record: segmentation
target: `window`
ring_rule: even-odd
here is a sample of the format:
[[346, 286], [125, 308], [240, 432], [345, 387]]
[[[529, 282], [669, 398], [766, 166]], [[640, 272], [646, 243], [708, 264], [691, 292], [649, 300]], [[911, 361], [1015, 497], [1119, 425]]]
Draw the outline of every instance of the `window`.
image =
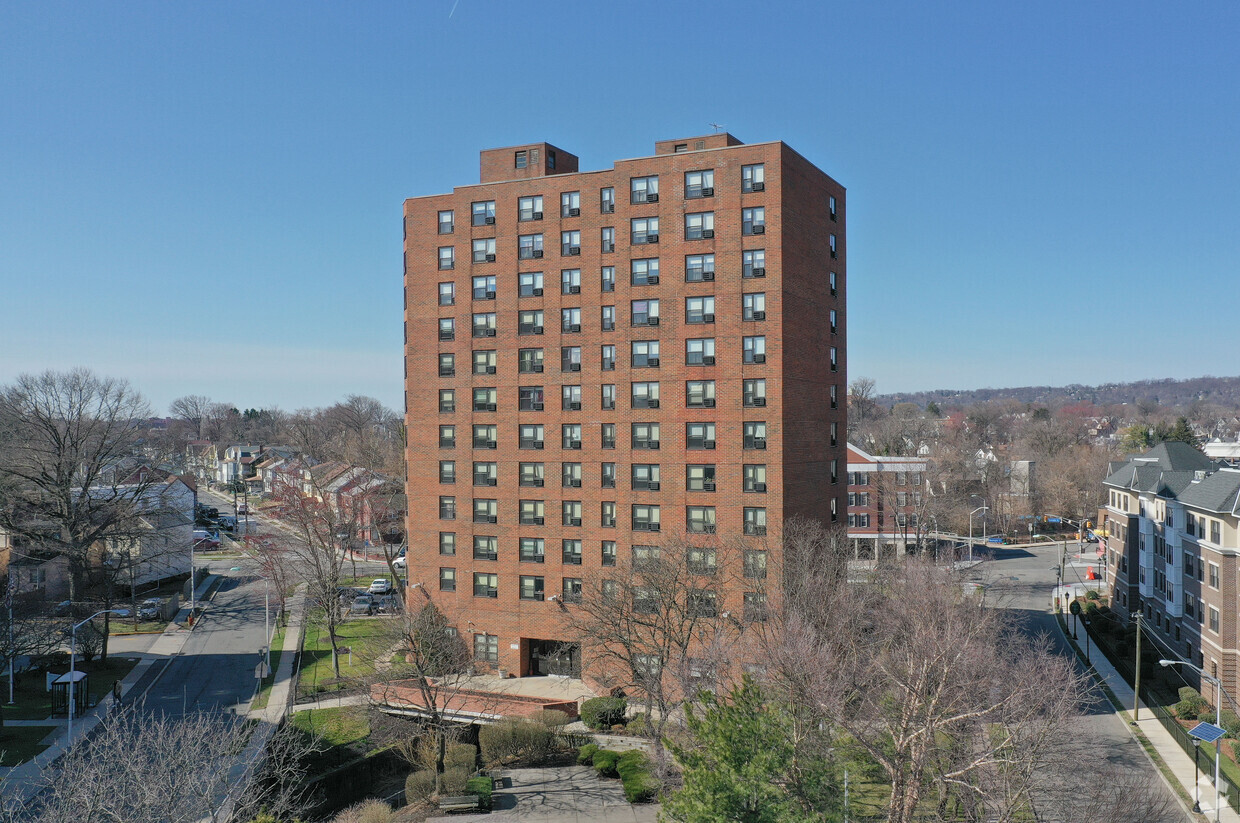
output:
[[561, 347], [561, 371], [566, 372], [581, 372], [581, 349], [577, 346], [571, 346], [569, 347]]
[[473, 448], [480, 449], [495, 449], [497, 446], [497, 426], [488, 424], [475, 424], [472, 428], [472, 432]]
[[686, 424], [686, 449], [705, 449], [710, 450], [716, 448], [715, 433], [715, 424], [711, 422], [694, 422]]
[[688, 491], [709, 492], [716, 492], [716, 469], [714, 464], [691, 464], [686, 466], [686, 487]]
[[493, 237], [486, 239], [476, 239], [472, 241], [472, 261], [475, 263], [481, 263], [494, 262], [496, 259], [496, 241]]
[[439, 496], [439, 518], [442, 520], [456, 520], [456, 505], [454, 496]]
[[495, 374], [497, 370], [497, 352], [494, 350], [476, 350], [472, 353], [473, 367], [473, 374], [479, 375], [486, 374]]
[[441, 353], [439, 356], [438, 372], [440, 377], [450, 377], [455, 375], [455, 355], [451, 353]]
[[601, 268], [601, 291], [605, 293], [614, 292], [615, 288], [615, 266], [606, 266]]
[[487, 523], [492, 524], [497, 523], [498, 501], [491, 499], [473, 499], [473, 506], [474, 511], [473, 518], [473, 522], [478, 523]]
[[582, 503], [579, 501], [562, 501], [562, 526], [579, 527], [582, 525]]
[[474, 338], [485, 337], [495, 337], [497, 329], [496, 314], [492, 313], [475, 313], [472, 317], [472, 333]]
[[600, 209], [601, 213], [606, 214], [614, 213], [615, 207], [615, 191], [613, 187], [605, 187], [600, 190]]
[[659, 560], [661, 553], [659, 546], [635, 545], [631, 549], [632, 561], [635, 567], [652, 560]]
[[485, 560], [494, 561], [498, 559], [498, 537], [490, 536], [474, 535], [473, 558], [479, 560]]
[[496, 297], [496, 276], [477, 276], [472, 278], [472, 298], [475, 300], [494, 300]]
[[447, 568], [441, 567], [439, 570], [439, 590], [451, 592], [456, 590], [456, 568]]
[[756, 249], [742, 252], [742, 276], [745, 278], [758, 278], [765, 277], [766, 273], [765, 262], [765, 249]]
[[541, 500], [534, 500], [524, 499], [519, 501], [519, 524], [524, 525], [533, 525], [540, 526], [545, 525], [545, 503]]
[[542, 334], [544, 330], [544, 316], [541, 310], [535, 311], [519, 311], [518, 335], [529, 335]]
[[582, 428], [580, 424], [562, 424], [562, 448], [571, 450], [582, 448]]
[[765, 343], [765, 336], [748, 336], [743, 338], [743, 363], [749, 363], [760, 364], [766, 362]]
[[543, 296], [544, 279], [542, 272], [532, 272], [518, 274], [519, 292], [519, 297], [539, 297]]
[[601, 504], [601, 517], [600, 522], [602, 527], [607, 528], [613, 528], [616, 526], [617, 514], [617, 507], [615, 502], [611, 501], [603, 501]]
[[579, 269], [570, 269], [561, 271], [561, 288], [562, 294], [569, 295], [576, 295], [581, 293], [581, 274]]
[[1220, 629], [1220, 619], [1218, 610], [1212, 606], [1208, 608], [1209, 618], [1209, 627], [1212, 632], [1219, 633]]
[[630, 184], [631, 196], [631, 203], [638, 204], [658, 201], [658, 175], [631, 178]]
[[520, 599], [542, 601], [544, 598], [544, 578], [541, 576], [520, 576], [519, 580], [520, 592]]
[[837, 242], [837, 237], [834, 233], [829, 236], [829, 243], [830, 255], [832, 259], [836, 259], [838, 257]]
[[701, 213], [685, 213], [685, 240], [708, 239], [714, 238], [714, 212], [703, 212]]
[[765, 422], [745, 422], [743, 425], [743, 449], [766, 449], [767, 429]]
[[742, 321], [762, 321], [766, 319], [765, 300], [765, 293], [747, 293], [742, 295]]
[[518, 217], [519, 221], [523, 222], [539, 220], [543, 220], [543, 200], [542, 196], [528, 196], [518, 198]]
[[1221, 522], [1216, 520], [1210, 520], [1210, 541], [1217, 545], [1221, 545]]
[[454, 233], [454, 212], [451, 210], [438, 211], [438, 234], [450, 234]]
[[743, 571], [744, 577], [752, 579], [765, 579], [767, 572], [767, 552], [755, 550], [745, 550], [743, 556]]
[[567, 308], [561, 310], [562, 317], [561, 330], [566, 333], [579, 333], [581, 330], [581, 308]]
[[580, 230], [561, 231], [561, 254], [565, 256], [573, 256], [580, 255], [581, 249]]
[[455, 339], [455, 318], [439, 318], [439, 328], [438, 339], [442, 341], [451, 341]]
[[635, 678], [639, 683], [646, 682], [653, 682], [660, 676], [661, 668], [661, 661], [657, 655], [647, 654], [636, 654], [633, 659]]
[[548, 169], [554, 169], [556, 166], [556, 152], [551, 149], [547, 149], [547, 157], [546, 164]]
[[715, 408], [715, 381], [710, 380], [706, 381], [686, 381], [686, 406], [690, 408]]
[[580, 200], [580, 192], [565, 192], [561, 194], [561, 217], [577, 217], [581, 215]]
[[660, 448], [659, 423], [633, 423], [632, 428], [632, 449], [655, 450]]
[[648, 285], [659, 284], [659, 258], [647, 258], [645, 259], [636, 259], [631, 261], [631, 285]]
[[498, 637], [493, 635], [479, 634], [474, 634], [474, 660], [481, 662], [498, 663]]
[[601, 371], [610, 371], [615, 369], [616, 353], [616, 347], [613, 345], [605, 345], [601, 347]]
[[829, 363], [830, 371], [834, 372], [838, 371], [838, 352], [836, 347], [832, 346], [829, 350]]
[[543, 538], [521, 538], [519, 545], [519, 562], [539, 563], [543, 563], [545, 559], [545, 542]]
[[690, 573], [712, 575], [716, 573], [717, 567], [716, 550], [712, 548], [692, 547], [687, 550], [686, 556], [687, 566]]
[[439, 554], [443, 556], [454, 556], [456, 553], [456, 534], [451, 532], [439, 532]]
[[514, 162], [515, 168], [520, 169], [526, 168], [529, 162], [528, 157], [528, 150], [519, 150], [515, 152]]
[[660, 404], [659, 399], [659, 382], [632, 382], [631, 387], [631, 408], [658, 408]]
[[764, 164], [742, 165], [742, 193], [763, 191], [765, 187], [764, 168]]
[[830, 408], [834, 409], [838, 407], [838, 393], [836, 384], [829, 387], [829, 404]]
[[519, 466], [520, 478], [519, 482], [521, 486], [536, 487], [540, 487], [544, 486], [544, 467], [542, 463], [528, 462], [521, 462]]
[[632, 509], [632, 531], [660, 531], [660, 506], [654, 505], [633, 504]]
[[660, 466], [656, 464], [631, 464], [631, 489], [636, 490], [644, 490], [657, 491], [661, 488], [660, 479]]
[[617, 551], [615, 541], [602, 541], [601, 546], [601, 566], [615, 566], [617, 561]]
[[519, 426], [519, 448], [539, 450], [544, 448], [544, 429], [543, 425], [524, 424]]
[[717, 597], [715, 591], [705, 590], [696, 590], [688, 593], [687, 610], [691, 616], [714, 618], [717, 614]]
[[828, 196], [828, 206], [829, 216], [832, 221], [837, 221], [837, 199], [833, 196]]
[[441, 270], [450, 270], [455, 268], [455, 264], [454, 247], [448, 246], [446, 247], [439, 247], [438, 252], [438, 268]]
[[451, 413], [455, 412], [455, 390], [451, 389], [439, 390], [439, 409], [440, 413]]
[[603, 331], [609, 331], [614, 330], [616, 317], [615, 306], [601, 306], [601, 327]]
[[496, 462], [479, 461], [473, 464], [473, 486], [491, 487], [496, 486], [498, 481], [497, 475], [498, 471]]
[[633, 341], [631, 345], [631, 365], [635, 368], [658, 367], [660, 363], [659, 356], [659, 341]]
[[631, 218], [630, 222], [631, 232], [631, 244], [637, 245], [658, 243], [659, 234], [659, 221], [657, 217], [648, 218]]
[[744, 510], [744, 534], [749, 535], [762, 536], [767, 534], [766, 508], [754, 508], [746, 507]]
[[745, 622], [764, 622], [767, 618], [766, 597], [765, 593], [755, 592], [745, 592], [743, 596], [743, 618]]
[[438, 303], [442, 306], [450, 306], [455, 304], [455, 283], [440, 283], [438, 291], [439, 297]]
[[562, 578], [562, 600], [567, 603], [580, 603], [582, 598], [583, 586], [583, 580], [580, 578]]
[[691, 199], [714, 196], [714, 173], [712, 169], [711, 170], [685, 172], [685, 199]]
[[686, 323], [694, 324], [715, 323], [715, 296], [703, 296], [701, 297], [687, 297], [685, 303]]
[[694, 282], [713, 281], [715, 277], [715, 254], [705, 254], [703, 255], [692, 255], [686, 256], [685, 269], [685, 282]]
[[579, 411], [582, 407], [582, 387], [578, 385], [566, 385], [562, 387], [562, 409], [569, 411]]
[[543, 350], [531, 348], [529, 349], [519, 349], [518, 354], [518, 371], [522, 373], [541, 373], [544, 371], [543, 360]]
[[705, 365], [710, 366], [715, 365], [715, 340], [711, 338], [693, 339], [686, 339], [686, 365]]
[[767, 473], [766, 466], [761, 464], [746, 464], [743, 468], [743, 491], [748, 492], [765, 493], [767, 490]]
[[472, 226], [494, 225], [495, 221], [495, 201], [482, 201], [472, 203]]
[[1220, 588], [1220, 580], [1219, 565], [1212, 563], [1208, 563], [1209, 579], [1209, 585], [1211, 588], [1218, 589]]
[[616, 407], [616, 384], [603, 384], [601, 387], [601, 408], [604, 410], [610, 410]]
[[764, 407], [766, 404], [766, 379], [747, 379], [742, 382], [743, 390], [743, 405], [746, 407]]
[[562, 540], [562, 562], [566, 565], [582, 565], [582, 545], [580, 540], [570, 539]]
[[543, 236], [540, 232], [539, 234], [520, 235], [518, 238], [518, 255], [519, 259], [534, 259], [543, 257]]
[[764, 207], [742, 208], [742, 235], [757, 235], [765, 233], [765, 211]]
[[600, 425], [600, 437], [601, 441], [600, 445], [602, 449], [616, 449], [616, 436], [614, 423], [604, 423]]
[[631, 301], [631, 325], [636, 326], [659, 326], [659, 300], [637, 300]]
[[604, 253], [610, 253], [615, 251], [615, 231], [614, 227], [603, 227], [601, 230], [601, 251]]
[[439, 433], [439, 444], [441, 449], [448, 449], [455, 448], [455, 426], [450, 425], [446, 426], [440, 426]]
[[562, 486], [566, 488], [580, 488], [582, 485], [582, 464], [575, 462], [566, 462], [562, 464]]
[[456, 479], [455, 468], [455, 461], [439, 461], [439, 482], [442, 484], [454, 484]]

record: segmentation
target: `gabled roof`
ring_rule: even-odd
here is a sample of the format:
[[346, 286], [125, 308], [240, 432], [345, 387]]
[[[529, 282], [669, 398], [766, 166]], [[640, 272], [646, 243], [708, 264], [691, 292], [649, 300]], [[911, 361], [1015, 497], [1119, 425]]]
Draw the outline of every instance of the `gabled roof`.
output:
[[1236, 513], [1240, 495], [1240, 470], [1228, 469], [1221, 469], [1213, 473], [1192, 482], [1177, 496], [1178, 500], [1186, 505], [1214, 512], [1229, 514]]

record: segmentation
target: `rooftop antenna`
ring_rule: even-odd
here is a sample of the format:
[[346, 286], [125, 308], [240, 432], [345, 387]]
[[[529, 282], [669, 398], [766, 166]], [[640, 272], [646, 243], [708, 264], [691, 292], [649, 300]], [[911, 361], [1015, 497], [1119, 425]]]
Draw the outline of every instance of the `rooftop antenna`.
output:
[[715, 133], [718, 133], [724, 129], [724, 125], [718, 124], [713, 122], [708, 124], [713, 128]]

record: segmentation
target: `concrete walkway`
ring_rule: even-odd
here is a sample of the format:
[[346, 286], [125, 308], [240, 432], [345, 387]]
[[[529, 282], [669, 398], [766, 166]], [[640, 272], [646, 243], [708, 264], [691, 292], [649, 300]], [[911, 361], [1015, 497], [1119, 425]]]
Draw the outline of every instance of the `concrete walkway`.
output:
[[[1195, 785], [1200, 778], [1200, 806], [1204, 816], [1210, 820], [1215, 820], [1215, 795], [1212, 776], [1197, 772], [1192, 758], [1178, 743], [1142, 701], [1137, 722], [1133, 723], [1134, 690], [1096, 647], [1092, 647], [1090, 658], [1096, 678], [1105, 683], [1125, 709], [1116, 713], [1129, 724], [1130, 732], [1138, 728], [1152, 746], [1191, 800], [1194, 796]], [[1218, 820], [1222, 823], [1240, 823], [1240, 815], [1228, 805], [1225, 798], [1221, 798]], [[1080, 645], [1067, 634], [1066, 639], [1079, 649]]]
[[504, 788], [493, 792], [493, 813], [443, 816], [429, 818], [427, 823], [481, 823], [498, 819], [504, 820], [537, 821], [541, 823], [654, 823], [660, 806], [653, 804], [632, 805], [626, 802], [619, 779], [599, 778], [592, 767], [566, 766], [562, 767], [504, 770], [503, 777]]
[[299, 585], [288, 601], [286, 612], [288, 619], [283, 640], [280, 657], [266, 707], [249, 711], [249, 718], [255, 720], [263, 720], [270, 724], [277, 725], [282, 721], [290, 705], [294, 686], [293, 667], [295, 659], [301, 648], [306, 609], [306, 584]]

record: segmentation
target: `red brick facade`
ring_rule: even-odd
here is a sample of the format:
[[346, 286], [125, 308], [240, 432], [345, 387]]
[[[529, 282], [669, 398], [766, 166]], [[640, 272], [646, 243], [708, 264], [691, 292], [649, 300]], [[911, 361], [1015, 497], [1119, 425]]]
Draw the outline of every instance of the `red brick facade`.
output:
[[[843, 523], [846, 509], [845, 398], [845, 189], [781, 142], [746, 145], [721, 134], [657, 144], [656, 156], [617, 162], [611, 171], [577, 172], [577, 157], [544, 143], [482, 152], [481, 183], [448, 193], [405, 202], [405, 297], [410, 575], [467, 635], [494, 636], [475, 645], [511, 672], [525, 675], [539, 669], [537, 641], [566, 641], [564, 615], [574, 595], [563, 580], [590, 579], [604, 568], [603, 542], [612, 540], [617, 555], [676, 536], [718, 541], [744, 535], [760, 541], [779, 535], [783, 519], [793, 515]], [[644, 530], [634, 506], [659, 506], [659, 531]], [[475, 595], [474, 574], [496, 575], [495, 596]], [[541, 486], [522, 482], [522, 464], [542, 464]], [[521, 440], [522, 426], [542, 425], [542, 448]], [[633, 466], [659, 465], [657, 488], [643, 474], [634, 485]], [[742, 592], [719, 592], [720, 609], [741, 609]], [[522, 540], [543, 539], [541, 562], [534, 562], [532, 543], [522, 561]], [[657, 448], [639, 448], [655, 436], [633, 426], [658, 423]], [[561, 553], [564, 540], [580, 541], [580, 559]], [[542, 590], [522, 592], [521, 577], [541, 578]], [[522, 519], [522, 501], [543, 501], [543, 508]], [[495, 560], [486, 544], [476, 557], [475, 537], [494, 538]], [[647, 365], [655, 354], [632, 346], [658, 342], [657, 365]], [[601, 442], [605, 425], [614, 425], [614, 448]], [[539, 255], [519, 238], [542, 235]], [[541, 370], [535, 371], [527, 351], [542, 349]], [[603, 464], [614, 464], [614, 486], [604, 484]], [[634, 179], [657, 179], [657, 198]], [[615, 386], [614, 408], [604, 403], [603, 386]], [[441, 577], [441, 569], [455, 569], [455, 591]], [[562, 361], [565, 347], [579, 347], [579, 360]], [[455, 534], [454, 555], [441, 542], [441, 533]], [[615, 346], [614, 361], [604, 363], [604, 346]], [[630, 223], [658, 217], [656, 243], [653, 226]], [[658, 404], [648, 403], [651, 385], [658, 383]], [[643, 282], [648, 276], [657, 259], [658, 282]], [[711, 478], [688, 467], [714, 466]], [[475, 515], [475, 500], [495, 504]], [[605, 519], [607, 503], [614, 504], [614, 523]], [[564, 502], [580, 503], [580, 512], [563, 510]], [[541, 285], [521, 279], [542, 272]], [[614, 189], [609, 209], [601, 193]], [[710, 423], [714, 432], [687, 428]], [[440, 499], [454, 498], [454, 513]]]

